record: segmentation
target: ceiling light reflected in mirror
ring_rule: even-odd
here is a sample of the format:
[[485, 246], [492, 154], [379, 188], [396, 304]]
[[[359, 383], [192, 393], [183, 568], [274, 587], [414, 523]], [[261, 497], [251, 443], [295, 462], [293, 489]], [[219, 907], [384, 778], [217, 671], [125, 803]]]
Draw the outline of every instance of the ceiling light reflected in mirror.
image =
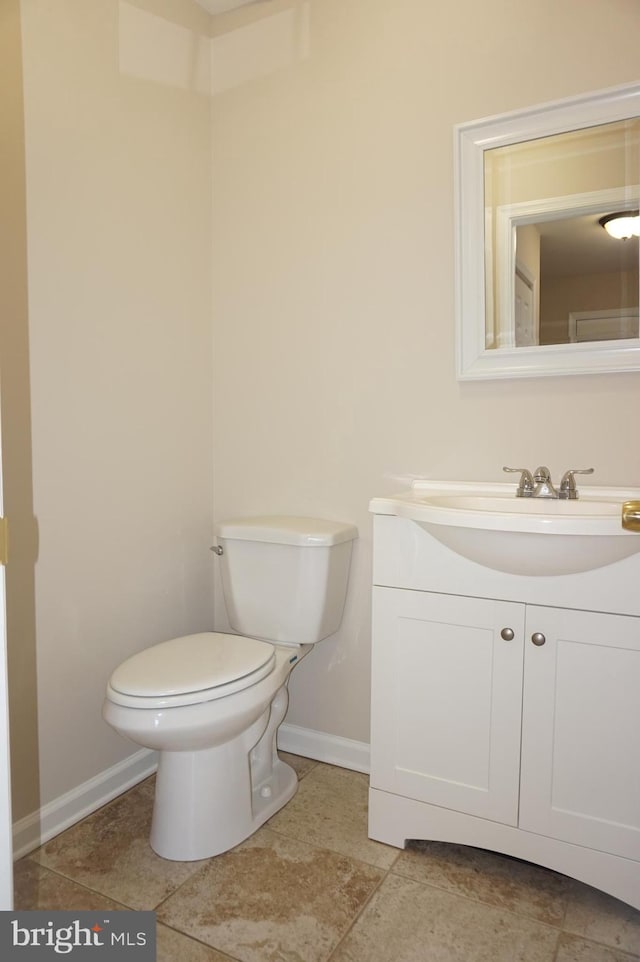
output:
[[606, 215], [599, 220], [600, 225], [606, 230], [609, 235], [616, 239], [626, 240], [636, 236], [640, 236], [640, 216], [638, 211], [629, 211], [627, 212], [620, 212]]

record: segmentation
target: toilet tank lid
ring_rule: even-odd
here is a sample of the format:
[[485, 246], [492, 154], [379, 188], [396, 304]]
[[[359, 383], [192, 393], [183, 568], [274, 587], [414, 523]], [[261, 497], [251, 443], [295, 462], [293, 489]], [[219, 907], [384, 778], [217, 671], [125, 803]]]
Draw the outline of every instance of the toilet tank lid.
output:
[[231, 540], [243, 540], [310, 547], [325, 547], [356, 539], [358, 535], [357, 527], [350, 524], [314, 518], [285, 516], [258, 516], [232, 519], [218, 523], [216, 527], [216, 535], [220, 538]]

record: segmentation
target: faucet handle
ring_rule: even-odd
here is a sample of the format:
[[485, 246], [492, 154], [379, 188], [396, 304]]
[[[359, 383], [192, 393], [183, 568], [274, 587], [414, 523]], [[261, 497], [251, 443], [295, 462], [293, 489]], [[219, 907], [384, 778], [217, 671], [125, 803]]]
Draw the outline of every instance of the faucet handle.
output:
[[559, 498], [566, 499], [574, 500], [578, 498], [578, 493], [575, 480], [575, 474], [590, 474], [594, 473], [594, 467], [586, 469], [570, 469], [566, 471], [562, 477], [559, 490]]
[[534, 481], [530, 471], [525, 468], [516, 468], [504, 466], [502, 471], [509, 473], [520, 473], [521, 475], [520, 481], [516, 493], [516, 497], [528, 497], [532, 496], [534, 489]]

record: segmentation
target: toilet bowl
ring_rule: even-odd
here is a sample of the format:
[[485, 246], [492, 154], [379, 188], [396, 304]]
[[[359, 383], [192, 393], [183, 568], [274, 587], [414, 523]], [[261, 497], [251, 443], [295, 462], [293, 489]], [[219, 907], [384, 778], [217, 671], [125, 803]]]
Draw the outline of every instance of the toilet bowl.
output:
[[[218, 526], [218, 540], [222, 549], [224, 595], [233, 628], [251, 627], [251, 634], [204, 632], [166, 641], [133, 655], [115, 670], [108, 684], [102, 715], [111, 727], [137, 744], [160, 752], [150, 842], [156, 854], [172, 860], [196, 860], [223, 853], [248, 837], [289, 800], [297, 789], [297, 775], [276, 753], [276, 733], [288, 709], [288, 678], [293, 668], [317, 642], [338, 629], [344, 608], [352, 541], [358, 534], [353, 526], [331, 522], [278, 516], [236, 520]], [[292, 630], [301, 638], [293, 642]]]
[[[140, 745], [160, 752], [151, 835], [151, 847], [165, 859], [194, 860], [222, 853], [245, 839], [292, 797], [297, 787], [296, 773], [276, 756], [275, 733], [286, 712], [288, 702], [287, 679], [293, 667], [310, 649], [308, 645], [295, 651], [247, 638], [216, 633], [202, 633], [158, 644], [160, 663], [173, 660], [170, 655], [183, 656], [186, 664], [200, 664], [205, 644], [228, 651], [232, 642], [236, 653], [246, 648], [250, 657], [261, 660], [255, 644], [265, 649], [264, 664], [235, 679], [226, 670], [219, 685], [180, 692], [177, 685], [161, 685], [162, 674], [148, 674], [146, 687], [134, 682], [139, 666], [134, 664], [136, 656], [114, 673], [107, 689], [103, 717], [115, 730]], [[137, 656], [142, 663], [152, 664], [154, 649], [148, 649]], [[165, 694], [149, 694], [154, 687]]]

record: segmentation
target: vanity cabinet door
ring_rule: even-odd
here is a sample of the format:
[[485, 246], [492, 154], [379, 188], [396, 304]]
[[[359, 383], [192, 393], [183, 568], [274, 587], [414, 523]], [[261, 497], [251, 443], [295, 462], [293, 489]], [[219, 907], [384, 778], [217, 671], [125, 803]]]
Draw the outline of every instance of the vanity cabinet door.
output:
[[374, 587], [372, 687], [371, 787], [458, 811], [513, 825], [517, 823], [523, 663], [524, 605], [409, 590]]
[[520, 816], [519, 823], [522, 829], [628, 858], [640, 859], [640, 619], [634, 617], [528, 606], [526, 623]]

